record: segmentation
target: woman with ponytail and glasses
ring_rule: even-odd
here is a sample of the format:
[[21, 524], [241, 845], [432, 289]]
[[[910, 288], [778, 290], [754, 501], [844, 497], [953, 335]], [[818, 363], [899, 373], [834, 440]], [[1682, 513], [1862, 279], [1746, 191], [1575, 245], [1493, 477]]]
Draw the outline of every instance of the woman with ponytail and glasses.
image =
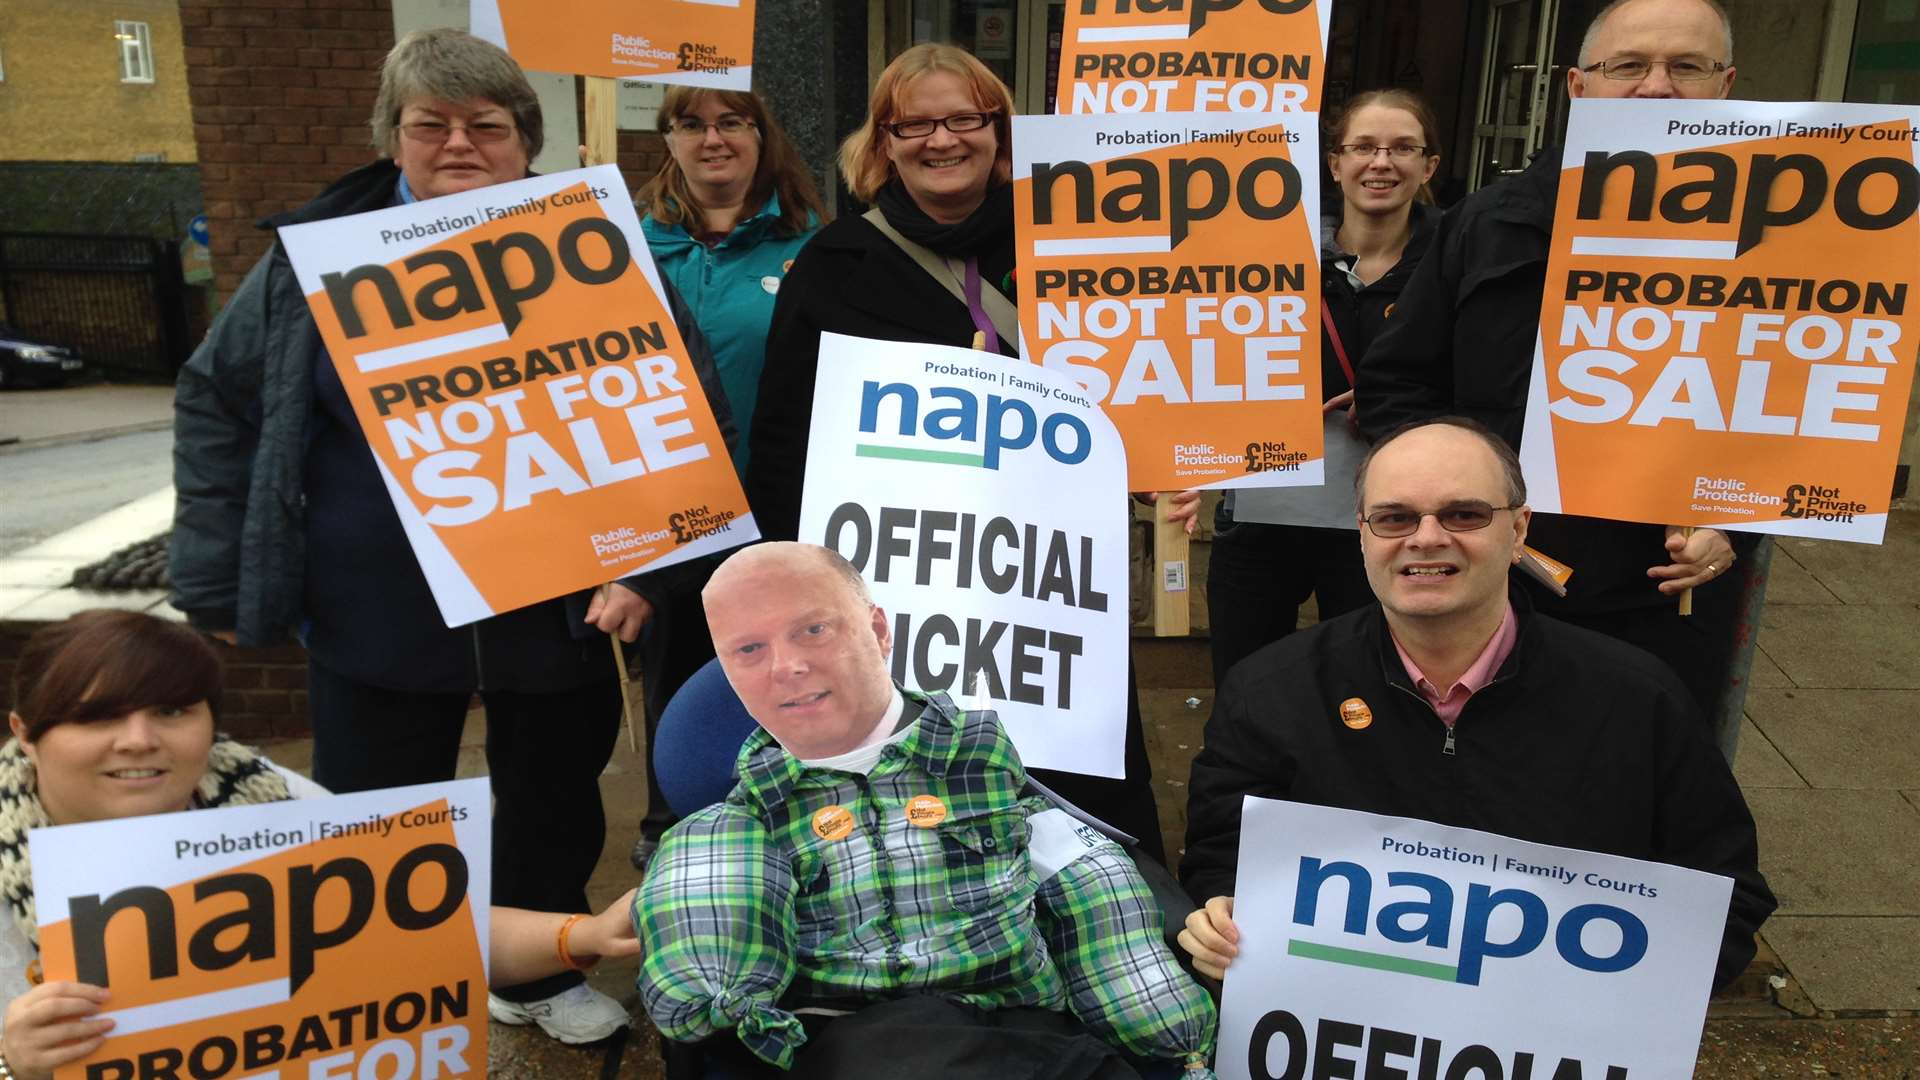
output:
[[[1324, 487], [1287, 489], [1260, 497], [1270, 506], [1276, 497], [1287, 525], [1236, 520], [1236, 494], [1229, 490], [1217, 513], [1207, 585], [1215, 686], [1240, 659], [1295, 630], [1300, 606], [1311, 595], [1323, 620], [1372, 602], [1355, 531], [1352, 474], [1366, 448], [1351, 426], [1353, 367], [1392, 317], [1394, 304], [1427, 248], [1439, 219], [1428, 186], [1440, 162], [1438, 125], [1428, 104], [1410, 91], [1387, 89], [1357, 94], [1333, 120], [1325, 140], [1327, 168], [1342, 197], [1342, 215], [1323, 220], [1321, 281], [1323, 293], [1322, 364], [1327, 469]], [[1195, 493], [1181, 493], [1174, 510], [1198, 506]]]
[[[956, 46], [924, 43], [905, 50], [882, 71], [870, 96], [869, 116], [840, 146], [840, 172], [853, 195], [874, 205], [867, 214], [842, 217], [826, 228], [803, 250], [776, 303], [761, 386], [750, 429], [752, 453], [744, 481], [763, 538], [796, 539], [822, 331], [887, 341], [980, 347], [1007, 357], [1018, 356], [1011, 151], [1012, 94], [982, 61]], [[1138, 706], [1130, 671], [1124, 778], [1118, 780], [1035, 769], [1040, 782], [1095, 816], [1141, 839], [1142, 851], [1161, 860], [1163, 846]]]

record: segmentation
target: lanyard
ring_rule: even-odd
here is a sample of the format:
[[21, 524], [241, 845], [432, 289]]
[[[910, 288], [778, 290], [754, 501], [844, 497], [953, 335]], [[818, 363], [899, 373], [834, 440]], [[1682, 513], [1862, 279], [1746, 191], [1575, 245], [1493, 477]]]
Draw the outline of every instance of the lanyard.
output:
[[998, 351], [998, 334], [995, 326], [983, 307], [982, 300], [982, 285], [977, 258], [970, 256], [965, 259], [964, 295], [974, 326], [985, 336], [984, 340], [993, 346], [990, 351]]

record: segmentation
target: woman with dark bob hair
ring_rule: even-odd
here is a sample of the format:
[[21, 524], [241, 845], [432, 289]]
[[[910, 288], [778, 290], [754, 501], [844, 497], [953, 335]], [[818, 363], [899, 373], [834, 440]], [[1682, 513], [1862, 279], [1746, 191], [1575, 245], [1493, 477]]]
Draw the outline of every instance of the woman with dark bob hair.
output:
[[[632, 642], [660, 599], [692, 566], [639, 575], [451, 629], [443, 622], [386, 485], [282, 246], [276, 242], [244, 279], [178, 377], [174, 479], [178, 502], [170, 551], [171, 601], [196, 627], [243, 645], [272, 647], [296, 635], [307, 648], [315, 779], [331, 791], [348, 792], [451, 778], [471, 697], [483, 699], [494, 807], [494, 903], [544, 910], [586, 911], [585, 889], [606, 835], [598, 779], [611, 754], [622, 711], [621, 691], [604, 631]], [[325, 220], [521, 180], [545, 135], [537, 99], [520, 67], [500, 48], [458, 30], [439, 29], [409, 33], [387, 54], [371, 119], [372, 142], [382, 157], [341, 177], [308, 205], [268, 221], [273, 226]], [[564, 1042], [596, 1041], [628, 1023], [626, 1010], [570, 972], [490, 996], [491, 1015], [507, 1024], [534, 1024]], [[668, 300], [723, 433], [732, 420], [696, 324], [670, 285]]]
[[[48, 1080], [53, 1069], [98, 1050], [113, 1021], [96, 1017], [109, 998], [105, 988], [70, 982], [39, 982], [37, 929], [27, 835], [34, 828], [327, 795], [322, 787], [215, 731], [224, 674], [218, 656], [202, 636], [182, 625], [132, 611], [85, 611], [34, 633], [22, 649], [14, 672], [9, 723], [13, 736], [0, 750], [0, 991], [5, 1021], [0, 1027], [0, 1074], [30, 1080]], [[631, 955], [638, 949], [627, 914], [631, 893], [596, 916], [570, 922], [565, 914], [494, 908], [490, 944], [495, 981], [526, 981], [566, 969], [565, 958]], [[563, 928], [567, 934], [565, 955], [556, 946]]]

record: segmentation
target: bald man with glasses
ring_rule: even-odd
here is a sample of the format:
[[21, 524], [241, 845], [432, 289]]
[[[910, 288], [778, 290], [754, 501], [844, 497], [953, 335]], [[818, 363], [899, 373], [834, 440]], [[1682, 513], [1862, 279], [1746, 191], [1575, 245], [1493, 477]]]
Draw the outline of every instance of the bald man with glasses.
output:
[[1359, 468], [1356, 490], [1363, 561], [1377, 603], [1279, 640], [1236, 665], [1220, 688], [1192, 772], [1181, 882], [1198, 905], [1179, 938], [1201, 972], [1219, 978], [1237, 951], [1238, 931], [1232, 919], [1243, 797], [1251, 795], [1437, 822], [1553, 845], [1666, 863], [1728, 876], [1735, 881], [1715, 978], [1717, 988], [1741, 973], [1755, 954], [1754, 933], [1776, 905], [1758, 866], [1754, 823], [1727, 765], [1708, 739], [1692, 702], [1672, 673], [1639, 649], [1538, 613], [1509, 578], [1533, 521], [1515, 454], [1498, 435], [1471, 419], [1444, 417], [1404, 427], [1377, 442]]
[[[1520, 445], [1562, 166], [1558, 147], [1542, 150], [1522, 172], [1481, 190], [1447, 212], [1424, 263], [1410, 280], [1390, 321], [1356, 365], [1356, 415], [1362, 434], [1372, 440], [1411, 421], [1452, 413], [1477, 419], [1515, 448]], [[1667, 663], [1698, 705], [1704, 728], [1738, 714], [1727, 699], [1737, 623], [1744, 598], [1739, 583], [1720, 580], [1759, 543], [1749, 534], [1542, 514], [1533, 520], [1530, 544], [1574, 570], [1565, 598], [1533, 585], [1532, 598], [1542, 611], [1645, 649]], [[1710, 99], [1729, 97], [1735, 80], [1732, 27], [1715, 0], [1617, 0], [1603, 8], [1587, 29], [1577, 65], [1567, 73], [1567, 93], [1574, 98]], [[1679, 615], [1678, 595], [1696, 589], [1692, 617]]]

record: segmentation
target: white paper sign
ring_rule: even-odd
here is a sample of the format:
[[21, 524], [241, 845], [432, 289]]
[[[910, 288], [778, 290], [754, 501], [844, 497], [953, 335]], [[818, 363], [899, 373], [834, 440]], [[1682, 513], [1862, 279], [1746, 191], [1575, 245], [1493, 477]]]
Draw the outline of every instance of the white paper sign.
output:
[[892, 624], [895, 678], [920, 690], [949, 690], [962, 705], [995, 709], [1027, 766], [1110, 777], [1123, 776], [1128, 628], [1127, 508], [1124, 454], [1115, 428], [1075, 382], [1052, 371], [992, 354], [935, 345], [888, 343], [824, 333], [821, 342], [799, 538], [833, 547], [859, 567]]
[[1731, 879], [1689, 869], [1533, 843], [1415, 820], [1249, 797], [1245, 800], [1235, 913], [1241, 948], [1225, 979], [1216, 1068], [1222, 1078], [1531, 1076], [1537, 1080], [1662, 1080], [1691, 1076], [1731, 894]]

